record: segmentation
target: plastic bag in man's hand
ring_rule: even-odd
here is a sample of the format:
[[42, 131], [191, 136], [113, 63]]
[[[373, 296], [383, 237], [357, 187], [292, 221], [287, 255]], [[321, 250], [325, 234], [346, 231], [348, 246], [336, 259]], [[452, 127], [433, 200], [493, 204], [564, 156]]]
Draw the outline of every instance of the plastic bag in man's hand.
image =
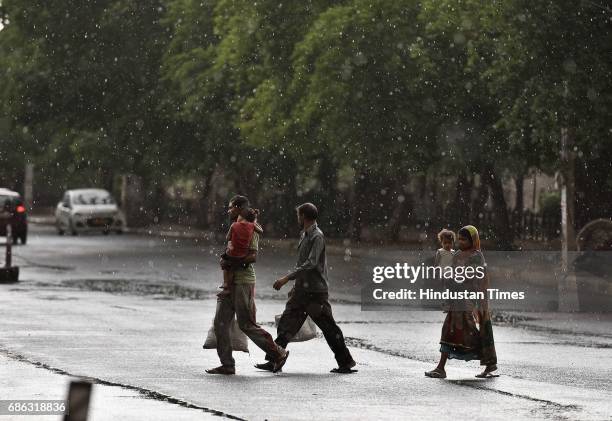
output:
[[[231, 321], [230, 332], [230, 337], [233, 351], [249, 352], [248, 347], [248, 339], [246, 335], [241, 331], [235, 318]], [[217, 339], [214, 330], [214, 319], [213, 321], [213, 325], [209, 330], [205, 342], [203, 346], [204, 349], [217, 349]]]
[[[307, 341], [313, 339], [317, 337], [317, 329], [316, 325], [312, 319], [308, 316], [300, 329], [289, 342], [300, 342]], [[278, 327], [279, 321], [282, 315], [275, 315], [275, 326]]]

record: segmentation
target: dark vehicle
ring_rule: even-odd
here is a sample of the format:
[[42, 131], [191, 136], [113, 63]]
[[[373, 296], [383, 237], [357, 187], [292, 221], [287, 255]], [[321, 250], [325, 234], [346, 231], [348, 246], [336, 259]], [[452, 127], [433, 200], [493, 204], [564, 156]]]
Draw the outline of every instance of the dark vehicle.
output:
[[16, 192], [4, 188], [0, 188], [0, 236], [6, 236], [7, 229], [7, 225], [11, 224], [12, 230], [13, 243], [17, 243], [17, 240], [20, 240], [22, 244], [26, 244], [28, 228], [26, 210], [21, 196]]

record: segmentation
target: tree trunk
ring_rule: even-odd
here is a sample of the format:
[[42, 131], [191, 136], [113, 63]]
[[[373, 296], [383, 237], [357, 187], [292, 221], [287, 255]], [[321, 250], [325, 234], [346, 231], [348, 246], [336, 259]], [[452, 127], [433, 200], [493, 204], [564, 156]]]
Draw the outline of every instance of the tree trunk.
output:
[[297, 166], [294, 160], [291, 160], [283, 166], [283, 188], [281, 194], [277, 194], [270, 202], [270, 209], [264, 211], [264, 221], [273, 221], [274, 234], [281, 237], [285, 237], [289, 235], [293, 237], [297, 225], [295, 207], [299, 205], [297, 193]]
[[513, 238], [514, 236], [512, 230], [509, 225], [509, 217], [506, 200], [505, 200], [502, 181], [500, 177], [495, 170], [492, 164], [487, 164], [485, 169], [486, 179], [491, 191], [491, 196], [493, 204], [495, 218], [494, 219], [495, 231], [494, 229], [495, 236], [494, 240], [497, 248], [509, 250], [512, 246]]
[[485, 207], [489, 198], [489, 186], [487, 180], [487, 173], [483, 171], [479, 176], [479, 184], [477, 189], [476, 198], [472, 202], [470, 214], [473, 223], [478, 224], [481, 219], [484, 215]]
[[214, 170], [214, 168], [208, 170], [206, 174], [202, 175], [202, 177], [198, 183], [199, 187], [199, 198], [197, 206], [197, 223], [200, 228], [210, 228], [209, 221], [208, 204], [210, 200], [210, 195], [212, 186], [212, 182]]
[[214, 232], [219, 232], [223, 231], [221, 216], [222, 212], [220, 208], [223, 204], [219, 203], [220, 199], [218, 193], [220, 185], [224, 178], [222, 171], [217, 164], [214, 168], [209, 178], [209, 186], [206, 207], [206, 221], [209, 228]]
[[513, 230], [515, 238], [522, 238], [521, 234], [522, 228], [521, 224], [524, 207], [524, 180], [525, 176], [522, 172], [518, 175], [514, 179], [515, 185], [515, 191], [516, 195], [515, 200], [514, 209], [511, 216], [511, 226]]
[[355, 177], [352, 198], [351, 196], [349, 234], [353, 240], [358, 241], [361, 239], [361, 232], [363, 224], [363, 219], [365, 216], [365, 211], [368, 181], [368, 177], [366, 172], [361, 170], [355, 171]]
[[[387, 222], [387, 237], [392, 241], [397, 242], [399, 239], [401, 225], [401, 221], [404, 220], [405, 209], [408, 201], [404, 194], [403, 185], [405, 181], [403, 178], [397, 177], [395, 181], [393, 190], [391, 193], [390, 191], [393, 202], [391, 206], [392, 210], [391, 216]], [[401, 201], [398, 199], [401, 194], [405, 198]]]
[[514, 210], [518, 212], [522, 212], [524, 208], [524, 174], [520, 174], [515, 177], [515, 180], [516, 197]]
[[438, 168], [434, 167], [428, 173], [424, 174], [422, 181], [423, 187], [421, 195], [423, 203], [427, 210], [429, 215], [425, 222], [427, 223], [426, 232], [427, 237], [432, 246], [437, 246], [437, 234], [441, 228], [446, 227], [448, 222], [446, 217], [445, 204], [439, 203], [439, 193], [438, 189], [439, 185], [439, 180], [437, 176]]
[[318, 176], [319, 184], [317, 193], [315, 197], [316, 202], [315, 205], [318, 206], [321, 212], [321, 225], [327, 227], [327, 232], [331, 231], [331, 227], [337, 227], [337, 208], [335, 204], [337, 193], [337, 172], [336, 167], [330, 156], [330, 152], [324, 152], [321, 156], [319, 161]]
[[456, 184], [454, 206], [453, 204], [454, 212], [454, 218], [456, 225], [461, 226], [467, 225], [469, 222], [469, 210], [471, 203], [471, 197], [472, 185], [468, 179], [465, 170], [461, 170], [457, 177]]

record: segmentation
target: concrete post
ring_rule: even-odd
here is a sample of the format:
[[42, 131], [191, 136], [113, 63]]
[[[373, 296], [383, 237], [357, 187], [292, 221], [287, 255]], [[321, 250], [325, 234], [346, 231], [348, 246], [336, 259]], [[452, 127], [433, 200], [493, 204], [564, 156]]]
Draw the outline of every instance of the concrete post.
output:
[[566, 312], [572, 312], [579, 311], [579, 304], [576, 278], [574, 269], [570, 267], [569, 252], [576, 250], [576, 238], [574, 226], [574, 218], [575, 184], [574, 175], [575, 155], [572, 149], [573, 140], [569, 128], [562, 128], [561, 133], [561, 158], [562, 162], [561, 179], [562, 183], [561, 188], [561, 218], [562, 238], [561, 261], [561, 275], [558, 288], [559, 296], [559, 311]]
[[31, 210], [33, 206], [33, 189], [34, 169], [34, 165], [28, 162], [25, 167], [24, 193], [24, 202], [26, 209]]

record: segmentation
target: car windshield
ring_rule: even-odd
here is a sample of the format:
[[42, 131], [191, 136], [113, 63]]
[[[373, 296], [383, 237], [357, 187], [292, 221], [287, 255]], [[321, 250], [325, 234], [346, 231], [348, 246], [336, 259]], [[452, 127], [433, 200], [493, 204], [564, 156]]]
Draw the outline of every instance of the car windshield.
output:
[[93, 192], [84, 192], [82, 193], [78, 193], [73, 196], [73, 203], [79, 205], [97, 205], [114, 204], [115, 202], [113, 198], [107, 193]]

